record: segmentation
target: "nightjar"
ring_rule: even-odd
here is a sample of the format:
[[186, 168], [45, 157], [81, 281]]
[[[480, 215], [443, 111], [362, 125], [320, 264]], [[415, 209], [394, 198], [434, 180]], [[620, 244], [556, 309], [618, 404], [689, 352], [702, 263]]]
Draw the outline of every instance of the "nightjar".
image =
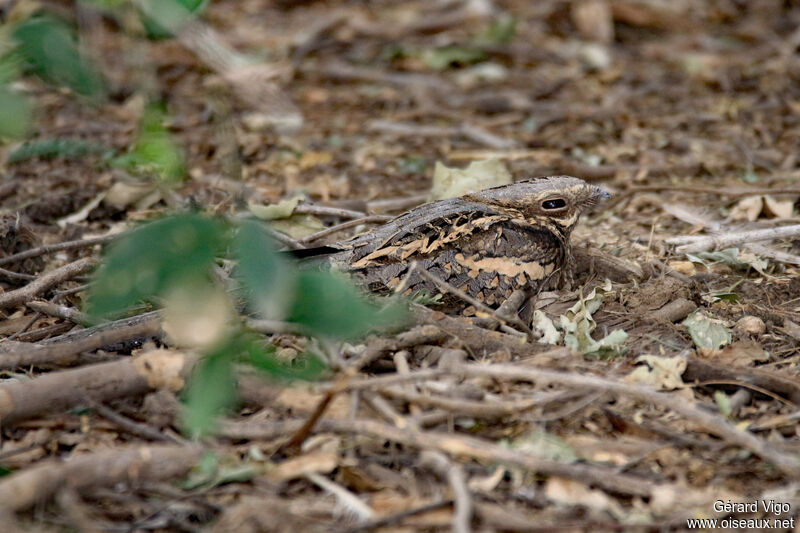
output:
[[434, 295], [441, 292], [436, 284], [418, 273], [421, 269], [491, 306], [499, 306], [515, 289], [524, 289], [532, 295], [541, 290], [566, 286], [572, 283], [574, 267], [569, 241], [571, 232], [584, 209], [609, 196], [604, 190], [573, 177], [557, 176], [531, 179], [422, 205], [366, 233], [333, 245], [297, 251], [300, 257], [322, 256], [330, 267], [352, 272], [372, 291], [399, 291], [409, 295], [423, 289]]

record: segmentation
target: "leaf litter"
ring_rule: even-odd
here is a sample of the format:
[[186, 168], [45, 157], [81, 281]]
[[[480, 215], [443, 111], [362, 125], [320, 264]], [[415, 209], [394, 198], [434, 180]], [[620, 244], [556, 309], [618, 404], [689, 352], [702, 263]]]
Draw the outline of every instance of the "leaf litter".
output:
[[[20, 302], [4, 308], [4, 392], [25, 394], [3, 421], [2, 465], [12, 473], [0, 482], [0, 502], [20, 522], [81, 528], [81, 520], [120, 527], [239, 529], [244, 522], [276, 531], [403, 528], [414, 532], [448, 527], [468, 508], [473, 530], [497, 531], [554, 528], [612, 530], [635, 523], [646, 529], [683, 531], [689, 518], [790, 519], [797, 514], [798, 358], [800, 278], [797, 237], [683, 255], [664, 242], [674, 236], [772, 228], [797, 217], [797, 89], [790, 22], [799, 15], [792, 3], [690, 2], [473, 2], [457, 7], [409, 1], [376, 8], [351, 2], [253, 3], [222, 0], [208, 3], [201, 20], [227, 41], [276, 63], [285, 74], [254, 85], [279, 92], [253, 106], [241, 94], [249, 73], [227, 71], [221, 78], [233, 91], [214, 92], [207, 63], [190, 52], [205, 32], [137, 42], [152, 60], [151, 84], [140, 82], [142, 62], [122, 24], [110, 23], [115, 14], [76, 18], [96, 64], [69, 57], [88, 77], [72, 93], [99, 92], [95, 69], [106, 77], [112, 99], [98, 106], [49, 87], [32, 70], [0, 90], [9, 113], [3, 134], [53, 140], [17, 152], [4, 146], [2, 258], [39, 246], [26, 233], [49, 245], [103, 234], [184, 205], [239, 218], [251, 206], [282, 206], [286, 233], [299, 240], [338, 219], [288, 213], [285, 202], [303, 194], [306, 201], [368, 214], [402, 212], [429, 195], [436, 164], [457, 169], [480, 159], [498, 159], [514, 179], [569, 172], [607, 187], [615, 197], [586, 216], [573, 234], [578, 270], [575, 288], [541, 296], [532, 315], [540, 340], [534, 345], [491, 316], [469, 319], [413, 307], [413, 325], [340, 344], [279, 328], [289, 312], [306, 317], [320, 302], [312, 298], [289, 310], [287, 302], [251, 302], [275, 321], [255, 322], [241, 345], [224, 347], [269, 366], [262, 344], [295, 356], [313, 349], [336, 364], [302, 387], [257, 379], [256, 370], [215, 362], [204, 369], [209, 390], [194, 389], [194, 406], [223, 393], [213, 375], [234, 374], [241, 387], [216, 435], [205, 437], [215, 452], [190, 498], [175, 488], [197, 460], [180, 429], [183, 407], [177, 394], [123, 379], [133, 367], [157, 385], [160, 372], [175, 392], [185, 385], [189, 355], [144, 322], [113, 320], [106, 331], [76, 328], [66, 312], [82, 305], [82, 278], [57, 278], [51, 286], [3, 277], [4, 296]], [[15, 257], [2, 267], [37, 277], [99, 251], [81, 243], [44, 255], [36, 269]], [[56, 479], [78, 479], [82, 517], [69, 508], [66, 482], [38, 490], [38, 504], [10, 483], [45, 470]], [[751, 501], [762, 498], [792, 503], [789, 513], [716, 513], [713, 501]], [[323, 296], [333, 315], [318, 325], [327, 335], [350, 324], [336, 286]], [[141, 86], [165, 99], [164, 115], [147, 134]], [[101, 468], [102, 478], [89, 477], [111, 454], [114, 463], [145, 476], [137, 482]], [[421, 450], [437, 450], [448, 460], [445, 475], [421, 461]], [[276, 118], [304, 126], [290, 135], [267, 127]], [[36, 298], [54, 299], [48, 317], [25, 306]], [[509, 365], [519, 377], [488, 377], [477, 372]], [[366, 129], [375, 119], [405, 126], [405, 131]], [[209, 276], [226, 276], [213, 255], [204, 254]], [[41, 7], [21, 1], [10, 22]], [[40, 76], [68, 86], [77, 81], [42, 70]], [[25, 126], [33, 102], [47, 111]], [[321, 451], [307, 444], [327, 436], [332, 446]], [[733, 326], [746, 316], [760, 320], [754, 327]], [[121, 263], [130, 264], [149, 251], [146, 245]], [[369, 305], [357, 308], [360, 321], [375, 313]], [[135, 177], [142, 187], [114, 187]], [[188, 259], [175, 253], [176, 270]]]

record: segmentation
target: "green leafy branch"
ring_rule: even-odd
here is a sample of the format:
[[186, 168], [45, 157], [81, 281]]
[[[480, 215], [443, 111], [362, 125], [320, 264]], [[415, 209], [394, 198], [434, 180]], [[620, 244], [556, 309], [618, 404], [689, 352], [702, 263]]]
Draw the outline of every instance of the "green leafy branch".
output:
[[213, 428], [215, 417], [233, 405], [235, 396], [234, 364], [247, 364], [276, 379], [312, 379], [325, 368], [319, 356], [310, 354], [289, 362], [278, 360], [274, 347], [246, 328], [233, 299], [214, 270], [220, 260], [232, 260], [236, 265], [233, 275], [239, 295], [249, 310], [264, 318], [288, 322], [316, 337], [342, 340], [355, 338], [371, 330], [396, 324], [404, 319], [405, 306], [395, 300], [383, 301], [360, 294], [346, 277], [334, 273], [302, 268], [294, 261], [277, 252], [263, 226], [259, 222], [247, 221], [236, 224], [196, 214], [181, 214], [144, 225], [118, 240], [109, 248], [102, 266], [96, 272], [87, 304], [88, 311], [96, 318], [112, 316], [142, 302], [156, 302], [163, 306], [164, 329], [174, 344], [197, 351], [204, 356], [196, 367], [185, 398], [187, 403], [186, 428], [193, 434], [201, 434]]

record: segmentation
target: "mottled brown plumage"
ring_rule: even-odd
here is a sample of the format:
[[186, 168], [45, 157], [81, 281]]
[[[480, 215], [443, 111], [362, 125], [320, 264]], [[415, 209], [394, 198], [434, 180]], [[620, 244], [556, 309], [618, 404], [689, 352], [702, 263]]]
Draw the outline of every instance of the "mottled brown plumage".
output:
[[574, 177], [560, 176], [526, 180], [420, 206], [371, 231], [335, 245], [328, 259], [332, 267], [353, 271], [373, 290], [399, 290], [407, 294], [423, 289], [435, 294], [442, 291], [410, 267], [414, 263], [431, 274], [491, 306], [499, 305], [516, 289], [524, 289], [532, 293], [547, 288], [561, 287], [572, 282], [573, 266], [569, 243], [570, 234], [582, 210], [608, 194]]

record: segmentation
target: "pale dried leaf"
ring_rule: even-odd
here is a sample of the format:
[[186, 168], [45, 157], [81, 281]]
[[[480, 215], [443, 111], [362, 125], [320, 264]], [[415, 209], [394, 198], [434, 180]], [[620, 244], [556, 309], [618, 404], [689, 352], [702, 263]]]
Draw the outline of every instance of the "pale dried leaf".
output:
[[301, 455], [287, 460], [268, 472], [269, 479], [275, 482], [281, 482], [302, 477], [308, 474], [319, 473], [329, 473], [335, 469], [338, 465], [338, 453], [326, 451], [320, 451]]
[[473, 192], [492, 187], [509, 184], [512, 182], [512, 177], [505, 164], [497, 159], [488, 159], [481, 161], [475, 161], [471, 163], [464, 169], [450, 168], [438, 161], [435, 166], [432, 186], [429, 200], [432, 201], [461, 196], [469, 192]]
[[671, 357], [671, 358], [652, 355], [641, 355], [636, 360], [637, 363], [644, 363], [644, 365], [638, 367], [624, 378], [626, 382], [650, 385], [660, 390], [671, 390], [683, 388], [684, 384], [681, 377], [686, 368], [686, 360], [680, 356]]

